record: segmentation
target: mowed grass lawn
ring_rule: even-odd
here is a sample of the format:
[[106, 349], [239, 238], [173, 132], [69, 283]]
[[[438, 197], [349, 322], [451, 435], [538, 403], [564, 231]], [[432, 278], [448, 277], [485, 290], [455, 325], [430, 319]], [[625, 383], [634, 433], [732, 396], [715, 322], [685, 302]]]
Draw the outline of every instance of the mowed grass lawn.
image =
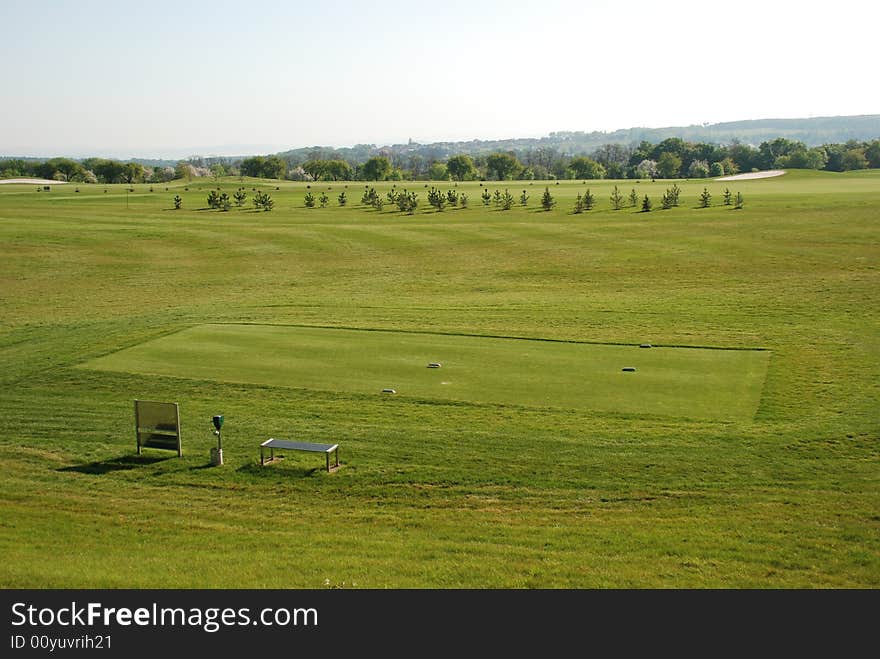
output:
[[521, 406], [580, 409], [615, 413], [648, 414], [719, 420], [747, 420], [753, 417], [759, 404], [769, 353], [752, 350], [714, 350], [697, 348], [607, 345], [502, 337], [489, 337], [284, 326], [200, 325], [85, 363], [85, 367], [103, 370], [328, 391], [373, 394], [388, 393], [423, 399]]
[[[648, 213], [609, 207], [611, 188], [650, 196], [656, 209], [668, 181], [433, 183], [468, 194], [468, 208], [429, 209], [424, 182], [395, 184], [419, 192], [420, 207], [413, 216], [361, 206], [362, 183], [311, 184], [330, 198], [327, 208], [304, 208], [305, 183], [227, 179], [129, 186], [0, 186], [0, 384], [0, 546], [2, 587], [387, 588], [745, 588], [874, 588], [880, 585], [879, 397], [880, 177], [877, 172], [835, 174], [794, 171], [778, 178], [748, 181], [680, 181], [682, 206]], [[184, 457], [151, 448], [135, 456], [133, 399], [167, 400], [180, 403]], [[259, 441], [284, 434], [298, 440], [339, 442], [343, 469], [328, 475], [319, 456], [289, 452], [280, 464], [259, 467]], [[230, 194], [245, 186], [248, 206], [225, 212], [206, 210], [207, 191], [218, 186]], [[529, 204], [506, 211], [480, 200], [482, 189], [529, 193]], [[224, 466], [210, 467], [213, 414], [224, 414]], [[595, 210], [573, 215], [574, 197], [589, 188], [597, 199]], [[249, 201], [257, 187], [275, 199], [273, 212], [256, 212]], [[744, 209], [722, 205], [724, 188], [744, 195]], [[547, 213], [538, 204], [546, 185], [558, 203]], [[711, 208], [696, 208], [704, 186], [714, 195]]]

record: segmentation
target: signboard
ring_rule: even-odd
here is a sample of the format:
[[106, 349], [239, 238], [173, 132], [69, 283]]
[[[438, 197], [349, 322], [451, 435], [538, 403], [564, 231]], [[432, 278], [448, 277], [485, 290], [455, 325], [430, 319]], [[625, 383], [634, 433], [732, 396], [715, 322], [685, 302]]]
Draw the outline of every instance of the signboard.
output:
[[176, 450], [179, 458], [182, 455], [180, 429], [179, 408], [177, 403], [135, 400], [135, 420], [137, 440], [137, 452], [140, 456], [142, 447], [154, 448], [168, 450]]

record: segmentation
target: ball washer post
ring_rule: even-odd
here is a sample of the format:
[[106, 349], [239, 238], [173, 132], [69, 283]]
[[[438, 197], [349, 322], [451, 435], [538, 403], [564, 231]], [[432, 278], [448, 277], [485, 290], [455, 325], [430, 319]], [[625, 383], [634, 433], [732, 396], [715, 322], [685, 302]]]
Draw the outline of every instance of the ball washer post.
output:
[[219, 466], [223, 464], [222, 442], [221, 431], [224, 420], [224, 415], [214, 415], [212, 421], [214, 428], [214, 433], [217, 437], [218, 442], [217, 447], [211, 449], [211, 462], [212, 466]]

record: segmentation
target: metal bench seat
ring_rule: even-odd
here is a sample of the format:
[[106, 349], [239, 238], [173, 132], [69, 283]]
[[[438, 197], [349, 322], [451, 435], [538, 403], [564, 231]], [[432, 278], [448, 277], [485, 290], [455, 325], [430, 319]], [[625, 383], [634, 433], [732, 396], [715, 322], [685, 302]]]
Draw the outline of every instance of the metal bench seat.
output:
[[[339, 468], [338, 448], [338, 444], [329, 444], [293, 441], [275, 438], [270, 438], [260, 444], [260, 455], [261, 465], [269, 464], [279, 459], [274, 453], [276, 449], [293, 450], [324, 453], [326, 457], [326, 468], [329, 473]], [[334, 462], [331, 466], [330, 455], [334, 454]], [[266, 456], [266, 449], [269, 449], [269, 457]]]

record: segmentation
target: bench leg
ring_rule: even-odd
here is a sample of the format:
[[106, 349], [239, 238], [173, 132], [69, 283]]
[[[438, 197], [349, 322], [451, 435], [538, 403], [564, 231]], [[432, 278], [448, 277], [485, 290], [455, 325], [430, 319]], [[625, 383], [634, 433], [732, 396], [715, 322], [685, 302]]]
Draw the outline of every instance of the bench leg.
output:
[[334, 452], [334, 460], [335, 464], [331, 469], [330, 460], [330, 452], [326, 453], [326, 464], [327, 472], [329, 473], [339, 468], [338, 447]]
[[[260, 453], [261, 462], [261, 466], [265, 466], [266, 464], [270, 464], [275, 463], [276, 459], [274, 455], [274, 448], [270, 448], [270, 453], [267, 459], [264, 452], [265, 448], [261, 446]], [[281, 460], [280, 456], [278, 459]]]

